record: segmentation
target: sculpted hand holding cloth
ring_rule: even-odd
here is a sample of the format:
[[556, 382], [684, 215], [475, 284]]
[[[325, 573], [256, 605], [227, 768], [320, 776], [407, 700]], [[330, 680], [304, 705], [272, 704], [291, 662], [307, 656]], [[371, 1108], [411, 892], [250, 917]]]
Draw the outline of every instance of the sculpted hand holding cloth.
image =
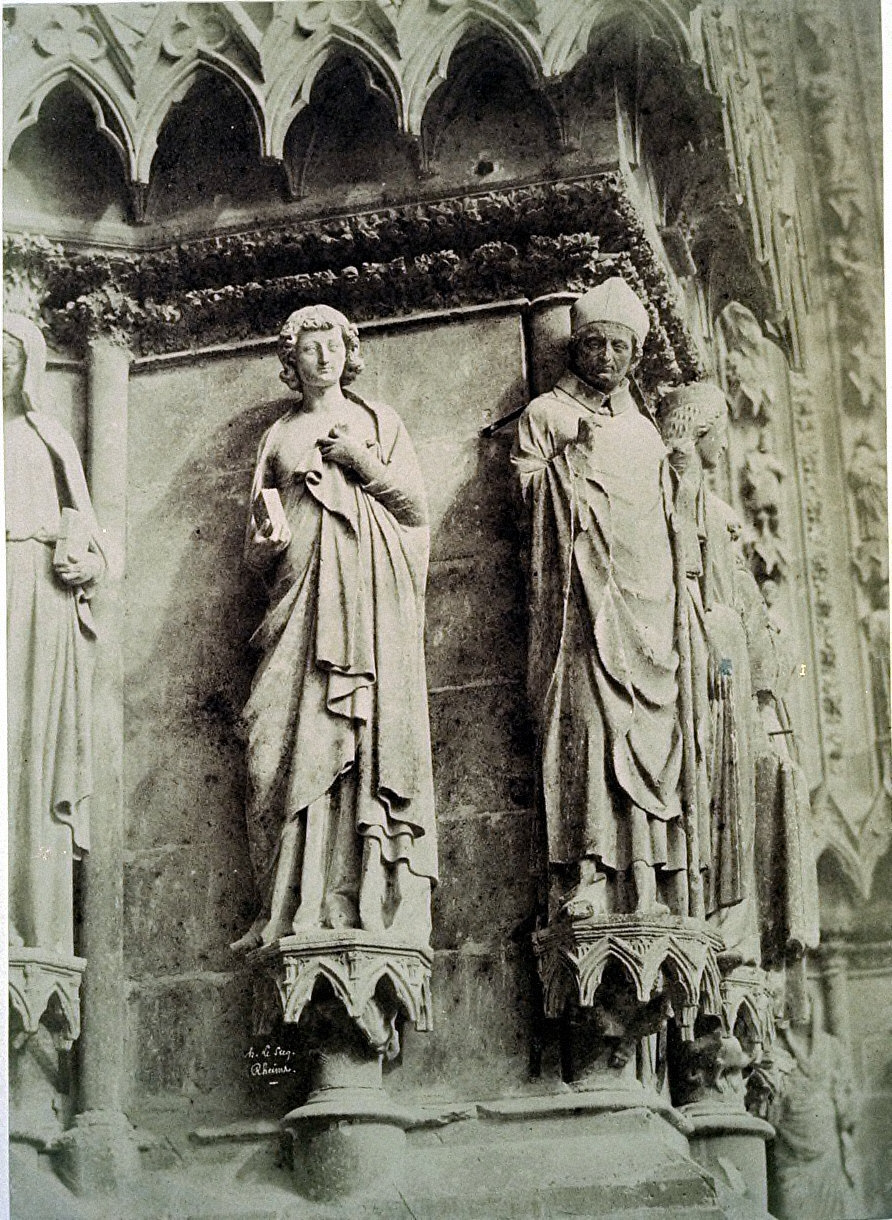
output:
[[[624, 380], [607, 395], [568, 370], [552, 391], [532, 401], [520, 420], [513, 456], [530, 520], [531, 623], [529, 689], [538, 724], [549, 860], [555, 866], [591, 860], [598, 872], [623, 873], [635, 864], [673, 874], [685, 869], [685, 845], [678, 794], [681, 747], [676, 711], [676, 655], [673, 644], [674, 604], [673, 566], [666, 517], [666, 452], [655, 426], [640, 413]], [[616, 277], [576, 300], [571, 317], [574, 342], [602, 324], [627, 328], [640, 348], [650, 326], [645, 308], [624, 281]], [[640, 869], [636, 873], [636, 910], [655, 905], [654, 896]]]

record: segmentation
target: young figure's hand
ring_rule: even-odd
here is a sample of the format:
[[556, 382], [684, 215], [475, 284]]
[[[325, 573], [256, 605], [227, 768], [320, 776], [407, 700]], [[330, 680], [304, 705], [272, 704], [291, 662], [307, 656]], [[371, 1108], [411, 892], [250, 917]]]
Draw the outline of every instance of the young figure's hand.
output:
[[260, 554], [265, 554], [271, 557], [284, 552], [290, 544], [292, 535], [286, 522], [275, 528], [272, 522], [267, 520], [261, 528], [253, 530], [252, 543], [257, 549]]
[[345, 426], [334, 426], [326, 437], [321, 438], [317, 443], [324, 460], [333, 462], [352, 472], [362, 481], [370, 481], [374, 476], [377, 461], [374, 454], [368, 445], [350, 435]]
[[669, 461], [672, 468], [678, 475], [683, 475], [696, 464], [697, 455], [695, 441], [685, 438], [678, 438], [669, 442]]
[[69, 587], [74, 588], [82, 586], [96, 579], [102, 573], [104, 565], [100, 556], [89, 552], [84, 559], [79, 561], [63, 560], [54, 563], [54, 569], [61, 582]]

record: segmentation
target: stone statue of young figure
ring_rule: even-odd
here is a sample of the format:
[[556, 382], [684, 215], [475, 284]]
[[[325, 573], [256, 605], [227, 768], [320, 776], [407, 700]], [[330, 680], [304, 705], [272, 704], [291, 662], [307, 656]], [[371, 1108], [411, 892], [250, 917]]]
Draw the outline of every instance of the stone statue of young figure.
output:
[[[369, 403], [343, 389], [362, 369], [357, 329], [338, 311], [319, 304], [291, 314], [278, 336], [283, 381], [299, 395], [262, 438], [253, 485], [245, 548], [246, 562], [264, 577], [270, 608], [251, 641], [261, 654], [243, 719], [248, 761], [247, 816], [253, 866], [263, 905], [250, 931], [232, 947], [241, 952], [303, 930], [349, 928], [392, 932], [425, 943], [430, 933], [430, 891], [437, 872], [433, 790], [423, 643], [424, 599], [429, 547], [426, 497], [415, 453], [404, 425], [390, 407]], [[285, 519], [259, 511], [264, 488], [278, 490]]]
[[638, 410], [626, 380], [638, 362], [650, 322], [645, 307], [624, 280], [614, 277], [576, 300], [572, 310], [568, 368], [553, 390], [533, 400], [521, 416], [512, 456], [528, 516], [530, 621], [529, 692], [536, 723], [551, 883], [549, 918], [578, 919], [620, 912], [687, 913], [686, 844], [678, 792], [682, 748], [676, 710], [677, 657], [673, 643], [675, 592], [666, 507], [669, 490], [665, 448], [655, 425]]
[[704, 472], [716, 469], [728, 445], [727, 398], [718, 386], [698, 382], [666, 393], [661, 404], [660, 426], [674, 474], [673, 527], [685, 577], [684, 604], [689, 646], [688, 672], [679, 678], [689, 684], [696, 756], [696, 795], [706, 913], [722, 929], [726, 952], [739, 963], [756, 964], [760, 961], [759, 926], [754, 865], [755, 799], [751, 741], [752, 692], [748, 641], [737, 588], [743, 578], [742, 555], [733, 540], [733, 510], [707, 488]]
[[[106, 568], [98, 526], [76, 444], [63, 425], [44, 409], [43, 390], [47, 346], [37, 325], [18, 314], [3, 315], [3, 382], [6, 524], [9, 847], [9, 943], [64, 956], [73, 955], [73, 861], [89, 849], [89, 801], [92, 790], [91, 725], [91, 690], [95, 637], [89, 596]], [[75, 510], [79, 545], [58, 545], [64, 509]]]
[[724, 937], [726, 967], [743, 964], [787, 969], [818, 943], [817, 884], [809, 814], [808, 789], [789, 740], [789, 721], [783, 701], [783, 662], [767, 606], [747, 564], [741, 543], [741, 528], [733, 509], [708, 488], [704, 473], [716, 469], [728, 445], [728, 404], [722, 389], [711, 383], [697, 383], [666, 393], [661, 404], [660, 424], [674, 473], [673, 529], [684, 558], [686, 607], [690, 645], [690, 673], [680, 678], [690, 684], [697, 756], [697, 803], [702, 863], [706, 870], [706, 911]]

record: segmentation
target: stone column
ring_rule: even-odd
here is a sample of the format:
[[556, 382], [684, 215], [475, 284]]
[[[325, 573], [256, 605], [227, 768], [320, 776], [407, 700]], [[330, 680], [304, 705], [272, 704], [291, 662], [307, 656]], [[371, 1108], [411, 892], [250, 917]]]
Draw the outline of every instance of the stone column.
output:
[[59, 1173], [76, 1193], [105, 1193], [131, 1182], [140, 1165], [132, 1127], [121, 1109], [124, 1080], [124, 1044], [127, 1012], [123, 962], [123, 862], [124, 840], [123, 770], [123, 586], [126, 527], [127, 422], [130, 353], [123, 345], [103, 336], [90, 341], [87, 360], [88, 420], [87, 466], [93, 503], [103, 534], [108, 570], [94, 597], [93, 605], [99, 636], [93, 693], [94, 793], [91, 805], [91, 849], [82, 866], [81, 951], [87, 961], [82, 990], [82, 1030], [79, 1045], [79, 1110], [74, 1126], [55, 1146]]
[[538, 298], [531, 303], [526, 319], [528, 333], [530, 370], [533, 394], [538, 395], [550, 390], [566, 368], [566, 350], [570, 335], [570, 306], [577, 294], [557, 293]]
[[820, 949], [820, 962], [825, 1004], [825, 1022], [828, 1032], [839, 1038], [848, 1050], [852, 1045], [848, 995], [848, 964], [844, 951], [835, 945], [829, 945]]

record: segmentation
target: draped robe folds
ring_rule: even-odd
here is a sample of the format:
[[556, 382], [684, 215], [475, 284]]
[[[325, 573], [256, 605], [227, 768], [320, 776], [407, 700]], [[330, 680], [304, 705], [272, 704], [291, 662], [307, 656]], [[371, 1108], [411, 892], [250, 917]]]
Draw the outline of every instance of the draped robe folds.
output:
[[90, 585], [73, 590], [62, 583], [53, 569], [54, 544], [59, 531], [61, 506], [76, 508], [88, 522], [91, 551], [102, 556], [101, 541], [76, 445], [65, 429], [49, 414], [33, 411], [4, 420], [6, 519], [10, 940], [66, 956], [73, 953], [73, 861], [89, 849], [89, 799], [92, 792], [91, 747], [91, 688], [95, 631], [89, 605]]
[[706, 488], [698, 460], [676, 486], [675, 513], [689, 519], [672, 521], [685, 549], [686, 597], [691, 643], [692, 687], [697, 766], [701, 864], [706, 871], [706, 911], [722, 931], [726, 949], [755, 965], [759, 962], [759, 926], [754, 866], [755, 804], [752, 756], [752, 691], [747, 632], [736, 592], [740, 561], [732, 541], [732, 510]]
[[[591, 857], [608, 870], [622, 871], [638, 860], [675, 872], [686, 867], [685, 843], [678, 792], [682, 744], [677, 717], [676, 655], [673, 639], [675, 594], [666, 513], [666, 451], [654, 426], [640, 414], [626, 387], [617, 388], [608, 404], [568, 373], [553, 390], [530, 403], [519, 422], [513, 457], [529, 516], [530, 592], [529, 690], [538, 729], [549, 862], [560, 866]], [[579, 424], [587, 419], [595, 430], [590, 444], [579, 440]]]
[[[728, 950], [749, 963], [774, 967], [787, 965], [818, 943], [817, 884], [807, 783], [788, 746], [786, 712], [778, 694], [782, 679], [775, 635], [764, 600], [739, 545], [740, 524], [730, 506], [701, 486], [700, 512], [707, 559], [701, 579], [688, 582], [695, 621], [691, 639], [699, 638], [701, 650], [729, 664], [726, 688], [709, 690], [710, 720], [707, 764], [711, 829], [707, 913], [712, 913]], [[705, 589], [703, 600], [697, 600], [701, 581]], [[788, 997], [796, 996], [796, 986], [788, 987]]]
[[[265, 486], [278, 488], [293, 540], [268, 574], [269, 610], [251, 641], [262, 653], [242, 719], [248, 746], [248, 823], [254, 869], [262, 892], [270, 894], [282, 830], [350, 771], [355, 836], [377, 839], [385, 863], [404, 861], [416, 876], [435, 879], [437, 872], [433, 790], [423, 643], [425, 586], [429, 544], [423, 483], [411, 442], [401, 421], [388, 406], [367, 404], [351, 394], [334, 419], [296, 408], [273, 425], [261, 442], [250, 503]], [[381, 481], [363, 486], [334, 462], [323, 462], [316, 442], [336, 423], [364, 441], [386, 465]], [[255, 564], [251, 541], [253, 527], [249, 518], [246, 560]]]

